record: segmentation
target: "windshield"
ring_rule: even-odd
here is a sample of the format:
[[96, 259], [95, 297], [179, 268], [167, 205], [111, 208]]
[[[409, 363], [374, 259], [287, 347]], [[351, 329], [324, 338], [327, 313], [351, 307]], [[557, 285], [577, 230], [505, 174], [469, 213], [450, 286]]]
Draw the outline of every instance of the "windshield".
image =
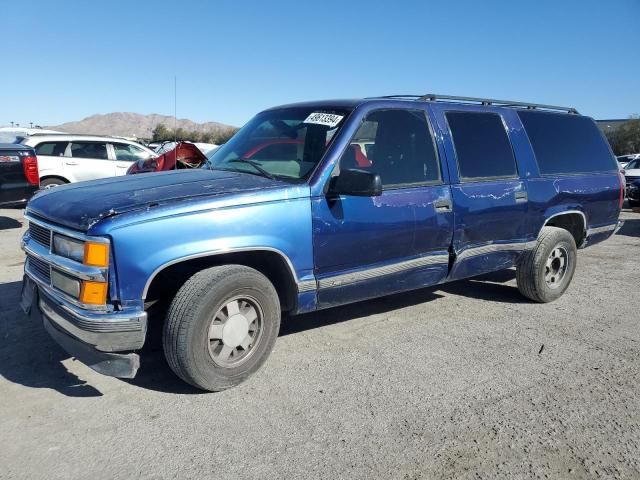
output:
[[342, 126], [350, 111], [339, 109], [288, 108], [263, 112], [257, 115], [225, 144], [208, 155], [207, 168], [231, 170], [291, 181], [304, 181], [309, 177], [323, 156], [335, 135]]

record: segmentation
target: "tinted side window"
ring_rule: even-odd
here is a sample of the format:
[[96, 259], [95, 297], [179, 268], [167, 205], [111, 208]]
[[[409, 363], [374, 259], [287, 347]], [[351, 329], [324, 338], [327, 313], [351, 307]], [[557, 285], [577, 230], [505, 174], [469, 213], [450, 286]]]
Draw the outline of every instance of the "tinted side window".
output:
[[150, 157], [150, 155], [142, 149], [133, 145], [127, 144], [123, 144], [115, 143], [113, 144], [116, 160], [121, 161], [131, 161], [144, 160]]
[[470, 180], [488, 178], [512, 177], [517, 176], [517, 169], [511, 145], [501, 118], [499, 115], [491, 113], [473, 112], [447, 112], [446, 117], [452, 136], [457, 158], [459, 173], [462, 180]]
[[63, 156], [65, 152], [67, 146], [67, 142], [45, 142], [36, 146], [35, 151], [36, 155], [59, 156]]
[[84, 158], [101, 159], [108, 159], [106, 143], [98, 142], [72, 142], [71, 147], [71, 156], [74, 157]]
[[[407, 110], [382, 110], [369, 113], [340, 160], [340, 169], [364, 169], [380, 175], [384, 186], [398, 186], [441, 181], [440, 171], [434, 143], [424, 111]], [[360, 145], [365, 145], [366, 157]]]
[[617, 169], [607, 144], [594, 121], [587, 117], [576, 115], [529, 111], [519, 111], [518, 113], [530, 140], [538, 163], [540, 174], [583, 173], [601, 171], [613, 171]]

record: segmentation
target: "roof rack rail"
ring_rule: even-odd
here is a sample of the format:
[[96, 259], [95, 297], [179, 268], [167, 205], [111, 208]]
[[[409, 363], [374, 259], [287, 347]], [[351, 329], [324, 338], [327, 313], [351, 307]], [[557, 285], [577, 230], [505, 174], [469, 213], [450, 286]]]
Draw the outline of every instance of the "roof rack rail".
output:
[[86, 137], [93, 137], [114, 138], [128, 140], [133, 137], [126, 137], [118, 135], [91, 134], [61, 132], [44, 133], [46, 132], [34, 132], [27, 136], [63, 136]]
[[414, 99], [417, 101], [445, 101], [467, 103], [478, 103], [482, 105], [507, 106], [514, 107], [521, 107], [529, 109], [539, 109], [557, 111], [561, 111], [573, 114], [580, 113], [573, 107], [566, 107], [542, 104], [505, 100], [471, 97], [456, 96], [435, 94], [430, 93], [423, 95], [394, 95], [379, 97], [382, 98], [400, 98]]

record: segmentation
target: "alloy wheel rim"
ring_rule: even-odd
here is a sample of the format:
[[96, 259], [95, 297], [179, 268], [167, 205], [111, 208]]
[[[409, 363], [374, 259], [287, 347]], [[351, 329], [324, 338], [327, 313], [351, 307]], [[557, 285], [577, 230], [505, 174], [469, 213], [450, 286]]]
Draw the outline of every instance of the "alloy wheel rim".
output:
[[246, 296], [238, 296], [226, 301], [213, 317], [209, 325], [207, 338], [208, 350], [210, 357], [217, 365], [227, 368], [233, 368], [245, 362], [252, 354], [262, 335], [263, 313], [259, 303], [254, 298]]
[[564, 279], [569, 266], [569, 256], [567, 250], [557, 245], [551, 252], [545, 264], [545, 281], [548, 286], [553, 289], [560, 287]]

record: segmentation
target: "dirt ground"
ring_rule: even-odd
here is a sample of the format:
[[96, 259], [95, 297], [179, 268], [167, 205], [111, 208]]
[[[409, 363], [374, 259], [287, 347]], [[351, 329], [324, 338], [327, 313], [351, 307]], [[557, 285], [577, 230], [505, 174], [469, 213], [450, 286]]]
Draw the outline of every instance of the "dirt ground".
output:
[[143, 478], [148, 479], [196, 478], [325, 479], [350, 478], [406, 479], [455, 478], [640, 478], [640, 214], [624, 211], [625, 225], [614, 238], [580, 252], [577, 273], [567, 293], [554, 303], [543, 305], [528, 302], [517, 292], [513, 270], [284, 320], [276, 347], [265, 368], [242, 386], [217, 394], [204, 394], [185, 385], [172, 374], [157, 347], [146, 349], [138, 378], [128, 381], [102, 376], [67, 356], [35, 321], [24, 316], [18, 308], [23, 259], [18, 242], [25, 225], [19, 209], [0, 212], [0, 478], [57, 479]]

